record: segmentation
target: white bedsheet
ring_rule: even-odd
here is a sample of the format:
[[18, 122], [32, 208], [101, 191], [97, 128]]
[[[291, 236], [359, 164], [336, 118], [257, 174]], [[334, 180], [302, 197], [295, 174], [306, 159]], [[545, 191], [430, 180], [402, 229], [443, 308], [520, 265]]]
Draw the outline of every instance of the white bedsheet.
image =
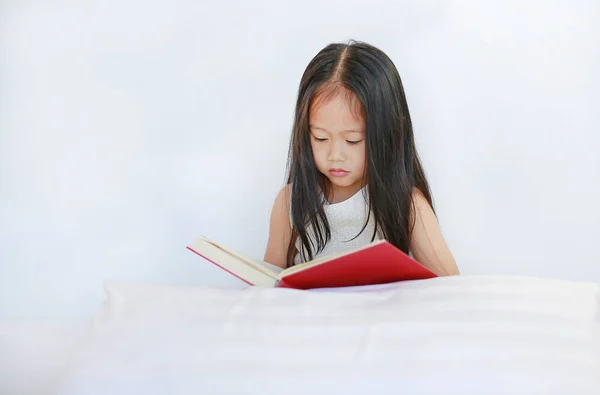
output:
[[76, 344], [89, 329], [89, 322], [46, 318], [42, 319], [5, 319], [0, 321], [0, 395], [47, 395], [52, 387], [56, 385], [56, 381], [60, 376]]
[[186, 288], [107, 283], [107, 302], [95, 317], [91, 333], [78, 347], [62, 377], [62, 384], [54, 393], [59, 395], [134, 394], [375, 394], [600, 394], [600, 322], [598, 285], [543, 279], [460, 276], [353, 289], [305, 291], [254, 288], [231, 290], [194, 287]]

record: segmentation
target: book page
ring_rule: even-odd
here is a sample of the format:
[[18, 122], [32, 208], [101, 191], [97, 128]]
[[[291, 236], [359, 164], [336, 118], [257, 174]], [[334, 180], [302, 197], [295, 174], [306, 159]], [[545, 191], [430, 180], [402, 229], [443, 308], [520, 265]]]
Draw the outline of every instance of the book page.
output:
[[219, 246], [200, 237], [188, 248], [205, 259], [245, 282], [251, 285], [260, 286], [271, 287], [275, 286], [276, 282], [275, 273], [271, 272], [261, 265], [257, 265], [247, 262], [243, 259], [223, 249]]
[[283, 271], [284, 269], [278, 266], [265, 262], [261, 260], [250, 257], [240, 253], [235, 253], [236, 256], [243, 260], [247, 263], [258, 269], [260, 267], [264, 268], [267, 272], [273, 275], [273, 278], [277, 278], [277, 275]]
[[253, 258], [232, 250], [226, 247], [203, 236], [202, 235], [202, 239], [209, 243], [233, 256], [237, 257], [254, 268], [270, 276], [275, 279], [283, 270], [283, 269], [275, 265], [270, 264], [261, 260]]

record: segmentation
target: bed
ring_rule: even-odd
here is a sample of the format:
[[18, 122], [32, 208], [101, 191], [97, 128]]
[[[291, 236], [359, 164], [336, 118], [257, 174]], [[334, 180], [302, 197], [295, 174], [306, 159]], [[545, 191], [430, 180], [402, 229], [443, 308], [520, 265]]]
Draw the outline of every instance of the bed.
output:
[[375, 286], [305, 291], [251, 287], [244, 289], [223, 289], [208, 287], [185, 287], [105, 282], [106, 300], [88, 325], [64, 345], [60, 360], [46, 376], [46, 394], [64, 395], [131, 394], [372, 394], [600, 394], [600, 291], [597, 284], [535, 278], [484, 276], [458, 276]]

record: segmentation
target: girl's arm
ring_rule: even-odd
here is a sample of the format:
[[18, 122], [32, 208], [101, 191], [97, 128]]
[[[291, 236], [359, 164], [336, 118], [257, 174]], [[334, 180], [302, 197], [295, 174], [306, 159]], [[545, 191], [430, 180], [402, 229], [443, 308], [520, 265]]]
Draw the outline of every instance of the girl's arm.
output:
[[291, 189], [289, 184], [281, 190], [276, 198], [271, 212], [270, 221], [268, 242], [263, 260], [268, 263], [284, 268], [286, 267], [288, 245], [291, 239], [292, 230], [290, 223], [290, 214], [289, 201]]
[[413, 212], [414, 224], [410, 245], [411, 251], [416, 260], [440, 276], [458, 275], [459, 271], [454, 258], [444, 239], [436, 216], [432, 208], [420, 191], [416, 190], [413, 194], [414, 208]]

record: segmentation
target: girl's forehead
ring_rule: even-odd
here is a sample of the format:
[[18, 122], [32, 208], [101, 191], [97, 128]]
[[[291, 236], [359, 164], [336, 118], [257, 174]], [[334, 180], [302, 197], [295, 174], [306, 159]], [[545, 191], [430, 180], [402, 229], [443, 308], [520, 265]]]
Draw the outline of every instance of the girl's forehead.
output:
[[333, 129], [330, 131], [343, 130], [364, 130], [364, 119], [362, 106], [360, 100], [350, 91], [346, 90], [345, 92], [335, 92], [338, 94], [317, 95], [311, 104], [310, 109], [310, 126], [314, 128]]

